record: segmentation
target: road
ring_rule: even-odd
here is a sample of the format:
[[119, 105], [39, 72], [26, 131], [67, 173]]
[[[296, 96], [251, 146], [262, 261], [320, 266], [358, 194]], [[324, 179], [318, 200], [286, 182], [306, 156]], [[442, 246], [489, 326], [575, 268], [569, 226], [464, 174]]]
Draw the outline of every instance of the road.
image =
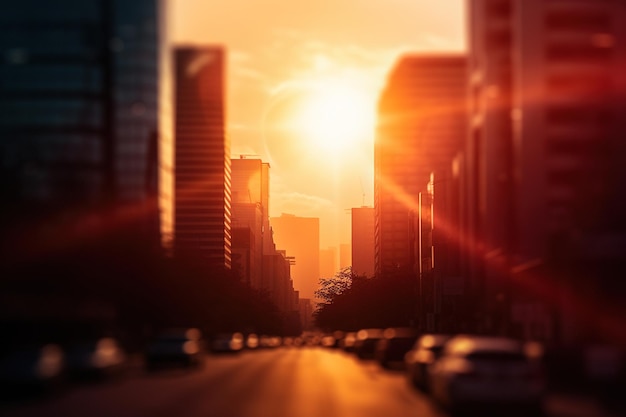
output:
[[[194, 370], [169, 369], [149, 374], [138, 369], [120, 380], [73, 387], [61, 396], [33, 403], [4, 405], [0, 409], [0, 414], [7, 417], [74, 417], [145, 417], [324, 417], [427, 417], [446, 416], [426, 396], [409, 386], [402, 372], [384, 370], [375, 363], [362, 361], [343, 352], [319, 348], [282, 348], [274, 350], [250, 351], [234, 355], [206, 356], [202, 368]], [[580, 405], [557, 401], [552, 407], [557, 413], [549, 413], [559, 417], [600, 416], [594, 408], [582, 409]]]

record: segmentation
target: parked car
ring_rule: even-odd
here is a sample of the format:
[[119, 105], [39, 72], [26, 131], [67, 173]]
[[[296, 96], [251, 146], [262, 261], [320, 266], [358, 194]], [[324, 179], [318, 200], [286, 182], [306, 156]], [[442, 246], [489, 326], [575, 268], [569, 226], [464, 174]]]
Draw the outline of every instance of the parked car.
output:
[[246, 348], [254, 350], [255, 349], [259, 348], [260, 342], [259, 336], [255, 333], [251, 333], [246, 337], [245, 346]]
[[343, 336], [339, 343], [339, 347], [343, 350], [348, 353], [353, 353], [354, 351], [356, 340], [356, 333], [354, 332], [348, 332]]
[[541, 364], [540, 351], [536, 344], [528, 345], [516, 340], [498, 337], [469, 336], [465, 335], [452, 338], [445, 345], [442, 356], [429, 367], [431, 393], [438, 402], [452, 410], [466, 409], [475, 406], [486, 407], [503, 406], [515, 406], [516, 411], [522, 408], [539, 412], [542, 408], [543, 397], [545, 392], [545, 383]]
[[375, 351], [375, 358], [384, 368], [404, 368], [404, 356], [413, 346], [418, 336], [416, 330], [411, 328], [387, 328], [383, 333], [383, 338], [378, 341]]
[[240, 351], [244, 348], [244, 337], [242, 333], [236, 332], [234, 333], [223, 333], [215, 335], [211, 340], [210, 348], [212, 353], [236, 353]]
[[0, 355], [0, 398], [10, 398], [23, 395], [40, 394], [47, 394], [55, 391], [62, 386], [65, 378], [65, 353], [58, 344], [35, 345], [17, 346], [8, 351], [4, 352]]
[[422, 390], [428, 391], [428, 367], [436, 361], [440, 356], [442, 352], [444, 344], [450, 339], [450, 335], [442, 334], [424, 334], [415, 341], [412, 349], [408, 351], [404, 357], [405, 368], [409, 381]]
[[355, 345], [354, 346], [354, 351], [360, 359], [374, 359], [375, 352], [376, 346], [379, 340], [383, 339], [383, 329], [373, 328], [368, 329], [362, 329], [357, 332]]
[[109, 337], [105, 337], [97, 339], [80, 341], [75, 343], [69, 344], [66, 350], [66, 355], [67, 369], [70, 376], [76, 378], [103, 378], [115, 376], [119, 376], [123, 371], [126, 364], [127, 356], [116, 339]]
[[145, 356], [147, 369], [153, 369], [160, 366], [175, 365], [190, 367], [199, 365], [201, 360], [202, 342], [200, 330], [193, 328], [187, 329], [172, 329], [163, 331], [158, 334], [147, 347]]

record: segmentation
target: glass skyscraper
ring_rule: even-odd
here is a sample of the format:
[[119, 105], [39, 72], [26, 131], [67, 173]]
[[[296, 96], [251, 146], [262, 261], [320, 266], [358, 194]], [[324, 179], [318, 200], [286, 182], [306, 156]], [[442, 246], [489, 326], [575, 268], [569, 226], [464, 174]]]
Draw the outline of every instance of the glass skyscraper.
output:
[[160, 130], [165, 114], [163, 105], [159, 102], [161, 75], [159, 70], [162, 41], [160, 0], [53, 0], [23, 0], [5, 4], [0, 15], [0, 163], [0, 197], [2, 201], [3, 246], [28, 252], [34, 242], [52, 238], [51, 234], [71, 234], [85, 218], [106, 217], [106, 227], [132, 227], [141, 229], [145, 244], [159, 244], [159, 147], [170, 138], [169, 132]]

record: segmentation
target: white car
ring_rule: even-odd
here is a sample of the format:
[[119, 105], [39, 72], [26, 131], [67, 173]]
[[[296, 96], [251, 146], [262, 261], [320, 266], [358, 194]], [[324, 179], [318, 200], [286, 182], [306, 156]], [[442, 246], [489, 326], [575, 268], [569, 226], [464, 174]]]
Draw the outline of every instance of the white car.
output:
[[541, 412], [545, 386], [544, 374], [541, 365], [541, 346], [535, 343], [525, 343], [507, 338], [463, 335], [454, 337], [446, 343], [442, 356], [429, 367], [429, 376], [431, 393], [436, 400], [448, 409], [461, 411], [474, 406], [511, 406], [528, 408], [528, 410]]

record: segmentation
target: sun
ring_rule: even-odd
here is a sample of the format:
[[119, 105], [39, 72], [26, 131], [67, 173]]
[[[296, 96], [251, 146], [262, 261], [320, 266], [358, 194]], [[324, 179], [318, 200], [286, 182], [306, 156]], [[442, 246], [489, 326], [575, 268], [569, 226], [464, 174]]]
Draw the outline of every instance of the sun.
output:
[[337, 152], [364, 145], [372, 139], [374, 130], [375, 118], [373, 99], [364, 92], [352, 86], [337, 82], [325, 82], [316, 84], [314, 88], [308, 90], [295, 114], [294, 126], [301, 137], [310, 147], [329, 152]]

